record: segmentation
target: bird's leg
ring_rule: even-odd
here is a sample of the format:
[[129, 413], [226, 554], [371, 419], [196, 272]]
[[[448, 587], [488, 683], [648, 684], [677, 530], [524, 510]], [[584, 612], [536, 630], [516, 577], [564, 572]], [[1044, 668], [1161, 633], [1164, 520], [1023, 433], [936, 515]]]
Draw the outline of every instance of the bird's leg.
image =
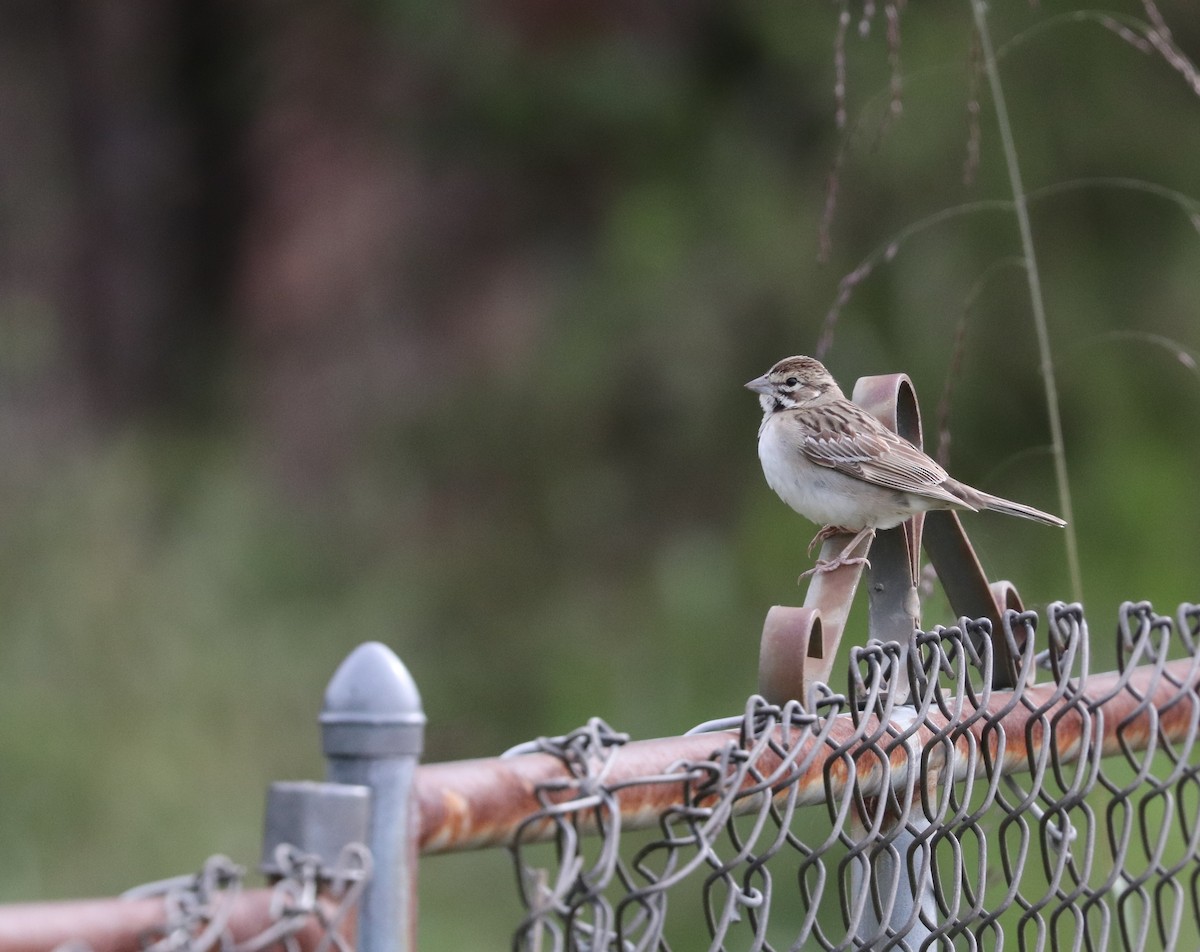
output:
[[806, 554], [811, 556], [813, 550], [818, 543], [822, 543], [835, 536], [849, 534], [853, 531], [843, 527], [834, 525], [826, 525], [817, 532], [809, 543], [806, 550]]
[[[811, 575], [832, 571], [843, 566], [860, 564], [870, 568], [870, 563], [867, 558], [860, 556], [851, 557], [850, 553], [865, 539], [873, 537], [875, 532], [873, 527], [867, 526], [857, 532], [851, 540], [834, 559], [826, 560], [818, 560], [814, 567], [801, 574], [799, 581]], [[828, 538], [834, 535], [844, 534], [844, 530], [837, 527], [824, 527], [813, 540], [813, 544], [820, 538]]]

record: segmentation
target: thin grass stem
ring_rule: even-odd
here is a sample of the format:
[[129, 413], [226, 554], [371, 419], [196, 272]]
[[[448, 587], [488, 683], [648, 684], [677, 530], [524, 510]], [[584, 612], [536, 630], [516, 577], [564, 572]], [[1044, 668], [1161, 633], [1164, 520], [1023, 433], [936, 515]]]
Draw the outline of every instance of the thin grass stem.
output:
[[1038, 342], [1053, 454], [1054, 466], [1062, 516], [1068, 523], [1065, 532], [1067, 564], [1071, 588], [1076, 601], [1083, 601], [1083, 590], [1061, 418], [1044, 300], [1028, 211], [1026, 194], [1023, 187], [1015, 142], [1010, 123], [987, 19], [987, 3], [983, 0], [970, 0], [983, 57], [983, 65], [991, 93], [1011, 189], [1025, 263], [1033, 318]]

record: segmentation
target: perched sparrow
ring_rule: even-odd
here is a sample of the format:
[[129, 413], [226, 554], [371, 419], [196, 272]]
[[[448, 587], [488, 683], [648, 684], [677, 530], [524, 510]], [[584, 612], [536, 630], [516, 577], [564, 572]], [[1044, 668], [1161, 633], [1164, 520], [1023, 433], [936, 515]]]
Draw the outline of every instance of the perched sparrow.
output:
[[840, 533], [858, 533], [835, 559], [819, 562], [806, 575], [868, 560], [848, 556], [874, 530], [895, 527], [915, 514], [932, 509], [992, 510], [1060, 527], [1067, 524], [1056, 516], [977, 490], [950, 477], [940, 465], [915, 446], [884, 426], [871, 414], [847, 399], [825, 367], [812, 357], [796, 356], [785, 359], [745, 386], [759, 395], [764, 415], [759, 431], [758, 452], [768, 485], [795, 511], [824, 527], [810, 544]]

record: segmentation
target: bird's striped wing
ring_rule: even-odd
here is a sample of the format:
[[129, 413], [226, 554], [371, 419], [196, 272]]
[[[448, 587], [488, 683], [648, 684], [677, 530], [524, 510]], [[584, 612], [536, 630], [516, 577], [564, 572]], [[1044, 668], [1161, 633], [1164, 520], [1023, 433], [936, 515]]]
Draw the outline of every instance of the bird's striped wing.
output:
[[945, 470], [925, 453], [881, 424], [874, 416], [847, 401], [798, 410], [796, 420], [801, 430], [801, 446], [806, 457], [815, 463], [877, 486], [938, 500], [963, 509], [975, 508], [942, 485], [950, 478]]

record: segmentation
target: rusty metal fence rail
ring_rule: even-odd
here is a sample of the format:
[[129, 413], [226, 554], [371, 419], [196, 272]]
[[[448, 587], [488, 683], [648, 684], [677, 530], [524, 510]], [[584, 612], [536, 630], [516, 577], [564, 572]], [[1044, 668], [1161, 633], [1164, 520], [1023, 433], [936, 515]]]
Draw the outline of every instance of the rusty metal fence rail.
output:
[[[1146, 604], [1123, 605], [1118, 626], [1116, 671], [1091, 674], [1088, 629], [1079, 606], [1054, 604], [1047, 610], [1042, 633], [1033, 612], [1008, 611], [996, 640], [986, 619], [917, 633], [909, 644], [875, 642], [853, 650], [844, 694], [815, 684], [804, 703], [773, 704], [751, 697], [743, 715], [681, 738], [632, 742], [597, 720], [567, 736], [539, 741], [499, 760], [423, 766], [416, 777], [424, 853], [504, 844], [511, 847], [526, 915], [514, 933], [513, 948], [600, 950], [695, 948], [691, 924], [702, 920], [711, 949], [1179, 949], [1200, 947], [1200, 759], [1197, 755], [1200, 608], [1185, 604], [1174, 618], [1158, 615]], [[1016, 683], [1002, 691], [992, 688], [997, 643], [1015, 660]]]
[[272, 860], [274, 884], [268, 888], [246, 889], [246, 870], [222, 855], [210, 857], [198, 872], [139, 887], [116, 899], [66, 901], [0, 906], [0, 948], [7, 952], [199, 952], [262, 952], [269, 949], [286, 949], [290, 952], [351, 952], [348, 929], [370, 874], [370, 858], [359, 845], [346, 848], [336, 869], [322, 868], [314, 858], [282, 846]]

